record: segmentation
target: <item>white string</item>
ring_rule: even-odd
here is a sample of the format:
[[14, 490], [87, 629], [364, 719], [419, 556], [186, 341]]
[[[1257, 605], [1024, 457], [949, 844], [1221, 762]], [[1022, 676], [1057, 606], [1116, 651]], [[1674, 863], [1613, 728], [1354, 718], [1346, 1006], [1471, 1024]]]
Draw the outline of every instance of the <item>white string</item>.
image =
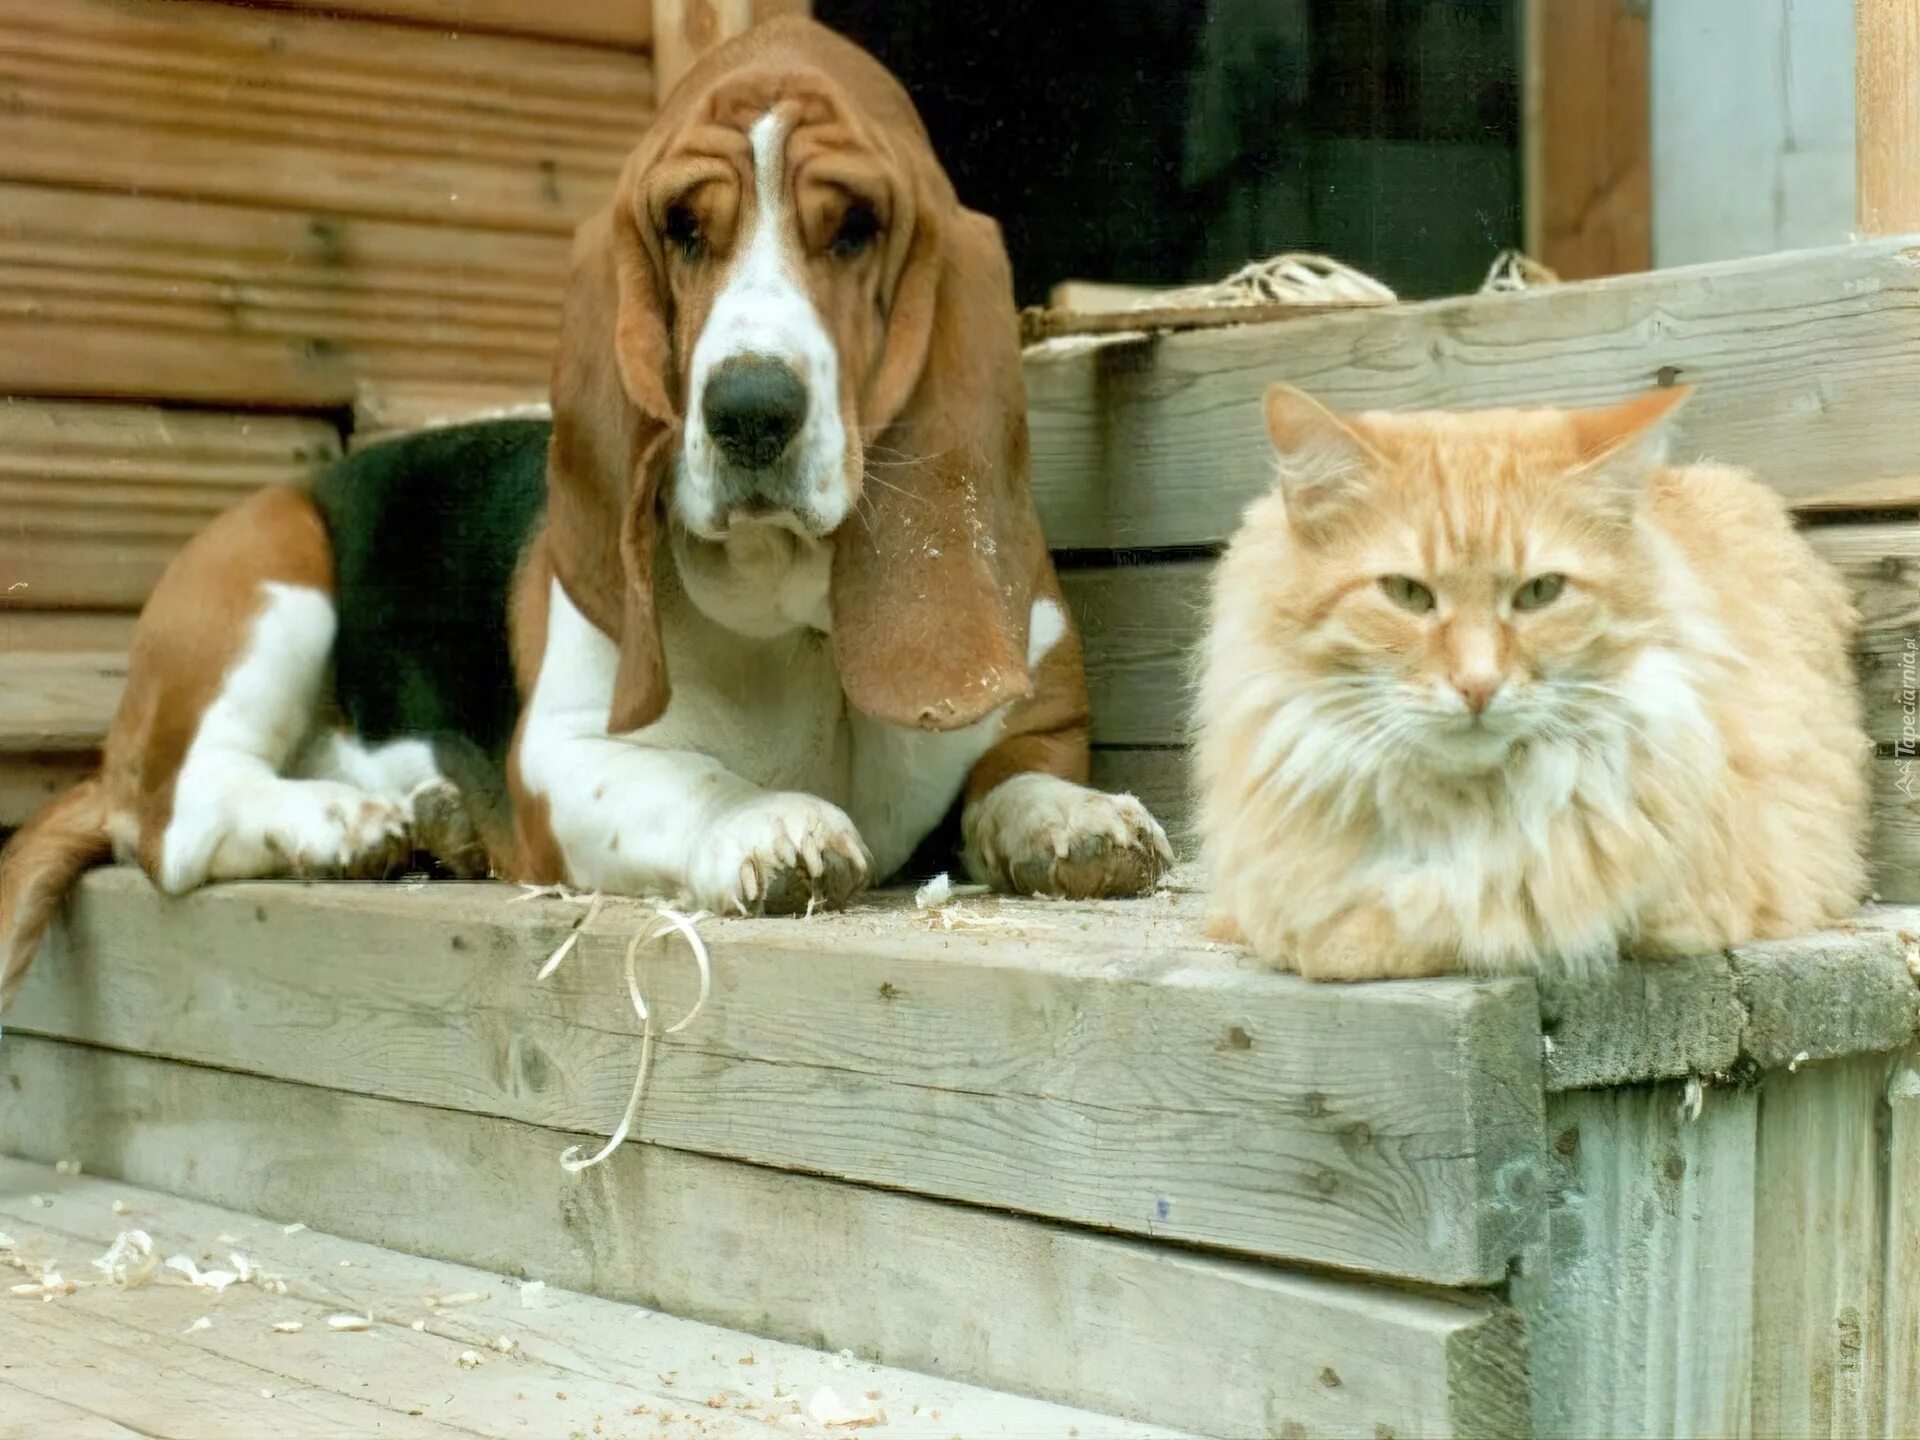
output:
[[[669, 907], [657, 906], [653, 925], [636, 932], [625, 949], [624, 972], [628, 997], [641, 1026], [641, 1051], [630, 1096], [620, 1121], [598, 1153], [582, 1159], [580, 1144], [569, 1147], [560, 1158], [562, 1168], [574, 1174], [602, 1163], [626, 1141], [639, 1112], [648, 1079], [654, 1042], [654, 1020], [638, 980], [637, 961], [642, 946], [678, 933], [684, 937], [698, 969], [699, 987], [695, 1002], [681, 1019], [663, 1032], [669, 1036], [685, 1028], [703, 1011], [711, 992], [711, 958], [696, 925], [711, 916], [703, 911], [688, 915]], [[602, 899], [596, 892], [580, 925], [538, 971], [538, 980], [550, 976], [573, 949], [581, 931], [597, 912]]]

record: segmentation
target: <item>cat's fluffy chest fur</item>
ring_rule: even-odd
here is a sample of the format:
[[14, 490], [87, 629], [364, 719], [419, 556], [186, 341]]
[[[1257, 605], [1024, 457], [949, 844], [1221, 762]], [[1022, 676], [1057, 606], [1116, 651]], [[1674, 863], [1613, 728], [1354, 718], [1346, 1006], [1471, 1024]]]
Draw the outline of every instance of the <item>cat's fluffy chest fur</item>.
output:
[[[1202, 839], [1214, 881], [1218, 925], [1276, 963], [1322, 978], [1592, 968], [1620, 951], [1693, 951], [1827, 924], [1852, 908], [1860, 895], [1864, 741], [1845, 659], [1852, 614], [1843, 589], [1791, 531], [1778, 501], [1744, 475], [1710, 466], [1668, 471], [1652, 461], [1622, 478], [1593, 472], [1585, 438], [1558, 432], [1542, 411], [1488, 417], [1365, 417], [1353, 451], [1314, 427], [1307, 411], [1307, 469], [1273, 495], [1257, 504], [1220, 567], [1196, 713]], [[1518, 604], [1546, 572], [1556, 604]], [[1451, 445], [1426, 449], [1421, 423], [1438, 426]], [[1615, 512], [1591, 516], [1582, 508], [1595, 493]], [[1276, 441], [1304, 441], [1283, 423]], [[1336, 493], [1313, 488], [1330, 471]], [[1625, 497], [1589, 488], [1621, 483]], [[1553, 486], [1575, 486], [1569, 506]]]

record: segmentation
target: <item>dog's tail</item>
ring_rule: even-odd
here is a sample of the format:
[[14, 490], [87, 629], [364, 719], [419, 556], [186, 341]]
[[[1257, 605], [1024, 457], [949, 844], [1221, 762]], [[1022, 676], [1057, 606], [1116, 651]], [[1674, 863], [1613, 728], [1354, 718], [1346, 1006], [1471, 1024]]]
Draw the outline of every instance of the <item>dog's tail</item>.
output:
[[110, 858], [112, 849], [107, 828], [106, 790], [102, 778], [94, 777], [73, 788], [30, 820], [0, 852], [0, 1012], [10, 1003], [64, 898], [85, 870]]

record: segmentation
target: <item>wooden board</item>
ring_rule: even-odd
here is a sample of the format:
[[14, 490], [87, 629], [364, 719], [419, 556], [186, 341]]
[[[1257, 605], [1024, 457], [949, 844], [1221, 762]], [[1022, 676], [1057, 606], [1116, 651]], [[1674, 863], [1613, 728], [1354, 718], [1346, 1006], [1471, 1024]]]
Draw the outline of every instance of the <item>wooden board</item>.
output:
[[652, 112], [652, 74], [647, 57], [613, 50], [180, 0], [0, 0], [0, 175], [8, 179], [367, 216], [562, 234], [609, 196], [618, 168]]
[[[141, 1424], [143, 1433], [318, 1436], [407, 1434], [508, 1436], [755, 1437], [794, 1433], [793, 1417], [823, 1385], [887, 1415], [886, 1432], [944, 1439], [958, 1428], [980, 1435], [1068, 1437], [1076, 1430], [1147, 1440], [1142, 1426], [788, 1345], [552, 1287], [526, 1297], [512, 1278], [304, 1230], [291, 1235], [258, 1217], [103, 1180], [58, 1176], [50, 1167], [0, 1160], [0, 1224], [27, 1260], [61, 1259], [68, 1279], [100, 1280], [87, 1260], [135, 1226], [149, 1235], [159, 1256], [183, 1254], [212, 1269], [237, 1251], [287, 1290], [242, 1283], [215, 1294], [167, 1275], [133, 1289], [93, 1284], [59, 1300], [0, 1304], [12, 1377], [50, 1397]], [[366, 1331], [334, 1332], [329, 1315], [365, 1316]], [[427, 1298], [460, 1296], [465, 1303], [435, 1305]]]
[[0, 654], [59, 652], [125, 652], [129, 648], [136, 616], [126, 612], [35, 612], [0, 606]]
[[348, 445], [351, 450], [414, 431], [505, 416], [552, 419], [545, 385], [526, 386], [364, 381], [356, 387]]
[[1894, 1064], [1886, 1091], [1888, 1106], [1886, 1202], [1886, 1240], [1883, 1333], [1886, 1340], [1884, 1434], [1893, 1437], [1920, 1433], [1920, 1064], [1920, 1052], [1909, 1051]]
[[[1271, 483], [1271, 457], [1258, 402], [1271, 380], [1290, 379], [1337, 407], [1394, 409], [1611, 402], [1670, 381], [1699, 387], [1679, 421], [1675, 455], [1745, 464], [1800, 505], [1817, 505], [1845, 487], [1920, 476], [1920, 433], [1903, 398], [1920, 386], [1920, 245], [1895, 241], [1579, 283], [1519, 294], [1477, 296], [1135, 342], [1064, 342], [1027, 353], [1034, 491], [1049, 540], [1057, 549], [1096, 550], [1219, 544], [1236, 529], [1242, 507]], [[1877, 503], [1920, 504], [1920, 484], [1879, 491]]]
[[264, 484], [300, 481], [340, 450], [337, 431], [324, 420], [18, 399], [0, 402], [0, 583], [0, 609], [137, 609], [173, 553], [209, 519]]
[[755, 23], [778, 15], [811, 13], [811, 0], [651, 0], [651, 24], [657, 94], [665, 98], [706, 50], [751, 28]]
[[1881, 1171], [1881, 1140], [1889, 1059], [1873, 1057], [1769, 1073], [1760, 1090], [1755, 1177], [1752, 1428], [1754, 1434], [1845, 1438], [1883, 1434], [1885, 1401], [1884, 1268], [1880, 1239], [1886, 1231], [1886, 1194]]
[[1547, 1243], [1515, 1286], [1527, 1316], [1535, 1399], [1534, 1434], [1578, 1440], [1599, 1436], [1748, 1436], [1754, 1270], [1755, 1100], [1752, 1091], [1708, 1087], [1697, 1119], [1683, 1115], [1684, 1086], [1667, 1084], [1623, 1090], [1589, 1091], [1554, 1097], [1548, 1112], [1550, 1147], [1558, 1168], [1551, 1184]]
[[[545, 1281], [882, 1362], [1177, 1427], [1222, 1434], [1341, 1433], [1382, 1425], [1401, 1435], [1505, 1435], [1524, 1429], [1524, 1354], [1509, 1311], [1500, 1305], [1421, 1296], [1194, 1254], [902, 1195], [650, 1147], [628, 1147], [606, 1167], [572, 1179], [554, 1161], [571, 1136], [509, 1122], [16, 1036], [0, 1054], [0, 1147], [49, 1158], [80, 1157], [94, 1171], [386, 1245]], [[305, 1137], [352, 1137], [350, 1166]]]
[[[655, 1144], [984, 1204], [1126, 1232], [1443, 1283], [1498, 1282], [1532, 1225], [1536, 1198], [1525, 1182], [1539, 1139], [1539, 1045], [1532, 985], [1518, 981], [1322, 987], [1268, 972], [1199, 936], [1200, 897], [1167, 894], [1133, 903], [984, 902], [972, 925], [948, 931], [898, 895], [842, 915], [706, 923], [715, 973], [712, 1005], [685, 1035], [660, 1042], [639, 1136]], [[538, 986], [531, 974], [580, 914], [577, 904], [514, 904], [508, 887], [229, 885], [162, 902], [138, 874], [110, 870], [88, 878], [8, 1021], [10, 1028], [587, 1132], [610, 1130], [627, 1100], [638, 1027], [616, 975], [618, 956], [652, 910], [636, 901], [610, 903], [560, 974]], [[642, 959], [645, 990], [663, 1014], [681, 1014], [694, 998], [694, 968], [683, 956]]]
[[1648, 10], [1614, 0], [1528, 0], [1523, 15], [1523, 147], [1526, 250], [1568, 281], [1643, 270], [1651, 265], [1650, 230], [1653, 207], [1650, 149]]
[[6, 831], [22, 824], [43, 807], [75, 784], [99, 771], [98, 755], [90, 753], [57, 753], [48, 755], [30, 754], [0, 757], [0, 831]]
[[557, 332], [569, 242], [564, 234], [489, 232], [465, 222], [429, 225], [335, 214], [295, 199], [293, 208], [199, 201], [152, 193], [122, 194], [0, 182], [0, 393], [137, 397], [233, 406], [344, 407], [362, 379], [449, 385], [520, 385], [544, 391]]
[[648, 0], [266, 0], [277, 7], [313, 11], [323, 15], [347, 15], [424, 24], [455, 33], [496, 32], [533, 36], [639, 50], [647, 47], [651, 38], [651, 6]]
[[1913, 79], [1920, 64], [1920, 5], [1914, 0], [1858, 0], [1855, 8], [1858, 213], [1860, 230], [1869, 235], [1896, 233], [1920, 227], [1920, 88]]
[[98, 750], [104, 734], [103, 717], [110, 720], [124, 686], [128, 660], [123, 652], [0, 653], [0, 759], [21, 755], [90, 754]]

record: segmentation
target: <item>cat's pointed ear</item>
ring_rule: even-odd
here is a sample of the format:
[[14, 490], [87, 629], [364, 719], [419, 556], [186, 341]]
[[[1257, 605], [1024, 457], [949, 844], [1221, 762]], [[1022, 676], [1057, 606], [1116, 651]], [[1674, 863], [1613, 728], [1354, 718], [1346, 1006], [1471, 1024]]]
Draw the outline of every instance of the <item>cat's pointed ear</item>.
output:
[[1322, 527], [1360, 492], [1370, 467], [1378, 460], [1377, 452], [1350, 422], [1343, 419], [1303, 392], [1278, 381], [1268, 387], [1263, 396], [1263, 414], [1277, 458], [1278, 482], [1291, 523], [1308, 533]]
[[1667, 457], [1673, 418], [1691, 394], [1691, 387], [1676, 386], [1657, 389], [1610, 408], [1575, 412], [1572, 418], [1577, 444], [1584, 466], [1598, 466], [1618, 459], [1648, 469], [1664, 463]]
[[1675, 386], [1653, 390], [1632, 400], [1608, 408], [1575, 412], [1571, 417], [1577, 450], [1581, 458], [1576, 477], [1609, 501], [1608, 510], [1618, 509], [1627, 519], [1637, 507], [1650, 474], [1668, 462], [1673, 418], [1691, 393], [1690, 387]]

